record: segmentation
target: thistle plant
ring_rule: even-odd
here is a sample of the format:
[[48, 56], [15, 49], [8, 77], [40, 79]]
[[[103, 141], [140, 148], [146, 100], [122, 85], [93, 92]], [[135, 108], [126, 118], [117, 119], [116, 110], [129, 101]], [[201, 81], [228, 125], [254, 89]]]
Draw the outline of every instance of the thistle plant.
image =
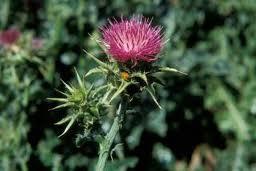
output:
[[[151, 20], [145, 18], [141, 16], [136, 16], [129, 19], [121, 18], [118, 22], [117, 20], [111, 21], [105, 26], [101, 28], [102, 38], [95, 41], [102, 47], [106, 55], [107, 60], [104, 62], [89, 52], [85, 50], [86, 55], [96, 62], [98, 66], [90, 70], [82, 77], [76, 72], [78, 85], [70, 85], [62, 81], [66, 88], [66, 92], [60, 92], [65, 97], [61, 98], [49, 98], [49, 100], [57, 101], [61, 104], [52, 109], [68, 108], [69, 114], [56, 124], [68, 124], [61, 136], [65, 134], [71, 127], [75, 123], [79, 123], [84, 126], [84, 131], [83, 135], [77, 138], [77, 141], [84, 140], [91, 140], [99, 143], [99, 158], [95, 170], [99, 171], [103, 171], [107, 160], [111, 152], [115, 138], [119, 131], [125, 123], [126, 112], [131, 106], [129, 105], [132, 100], [138, 97], [141, 92], [146, 91], [160, 109], [162, 109], [155, 96], [155, 85], [159, 84], [164, 85], [158, 77], [158, 73], [174, 72], [184, 74], [173, 68], [157, 66], [154, 62], [159, 59], [158, 56], [165, 44], [162, 32], [162, 28], [158, 26], [152, 26]], [[97, 73], [104, 81], [100, 83], [90, 83], [86, 81], [89, 76]], [[110, 119], [112, 124], [109, 130], [104, 130], [102, 124]]]

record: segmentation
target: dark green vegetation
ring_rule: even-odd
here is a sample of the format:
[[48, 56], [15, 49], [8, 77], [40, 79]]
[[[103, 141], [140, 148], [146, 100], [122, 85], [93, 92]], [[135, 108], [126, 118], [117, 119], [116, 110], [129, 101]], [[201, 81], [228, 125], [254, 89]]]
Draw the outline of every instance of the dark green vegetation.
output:
[[[0, 170], [6, 171], [45, 170], [91, 170], [97, 156], [97, 144], [86, 139], [81, 135], [82, 127], [74, 126], [62, 138], [57, 138], [63, 131], [64, 127], [58, 127], [54, 125], [67, 112], [63, 109], [59, 111], [47, 111], [56, 105], [48, 102], [45, 98], [61, 96], [54, 89], [64, 90], [64, 85], [60, 83], [60, 78], [67, 82], [75, 81], [74, 66], [80, 73], [84, 73], [95, 64], [84, 53], [81, 49], [86, 49], [103, 60], [104, 55], [94, 40], [91, 40], [89, 34], [99, 34], [99, 27], [103, 25], [109, 17], [128, 16], [139, 14], [154, 18], [153, 22], [164, 27], [166, 39], [169, 39], [159, 61], [163, 65], [177, 68], [189, 74], [189, 76], [163, 75], [161, 79], [168, 85], [158, 88], [158, 98], [164, 110], [159, 110], [149, 96], [145, 94], [141, 101], [132, 103], [137, 114], [127, 115], [126, 122], [119, 137], [123, 144], [118, 148], [124, 151], [125, 157], [113, 155], [113, 159], [122, 158], [108, 163], [108, 170], [121, 170], [125, 168], [132, 170], [148, 170], [179, 171], [183, 170], [250, 171], [256, 169], [256, 125], [256, 21], [256, 4], [254, 0], [157, 0], [153, 1], [147, 0], [99, 0], [1, 0], [0, 11], [0, 30], [4, 30], [14, 26], [20, 29], [22, 35], [17, 43], [18, 49], [13, 51], [0, 48]], [[32, 50], [30, 44], [32, 37], [38, 37], [43, 39], [43, 48]]]

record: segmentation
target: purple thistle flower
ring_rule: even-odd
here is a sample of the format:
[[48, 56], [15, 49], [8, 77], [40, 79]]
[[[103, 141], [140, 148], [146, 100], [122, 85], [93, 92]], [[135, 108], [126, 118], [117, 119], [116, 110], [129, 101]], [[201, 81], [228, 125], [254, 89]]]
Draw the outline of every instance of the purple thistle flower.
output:
[[102, 27], [103, 41], [108, 53], [116, 60], [123, 63], [130, 61], [137, 65], [138, 61], [151, 62], [157, 60], [156, 55], [160, 52], [163, 45], [163, 40], [161, 32], [161, 27], [157, 26], [152, 26], [149, 20], [141, 16], [137, 16], [130, 19], [123, 19], [122, 17], [120, 22], [116, 21], [112, 22], [110, 21], [108, 25], [103, 28]]
[[21, 34], [19, 30], [15, 28], [11, 28], [5, 31], [1, 31], [0, 34], [0, 45], [2, 45], [8, 47], [15, 43], [19, 38]]

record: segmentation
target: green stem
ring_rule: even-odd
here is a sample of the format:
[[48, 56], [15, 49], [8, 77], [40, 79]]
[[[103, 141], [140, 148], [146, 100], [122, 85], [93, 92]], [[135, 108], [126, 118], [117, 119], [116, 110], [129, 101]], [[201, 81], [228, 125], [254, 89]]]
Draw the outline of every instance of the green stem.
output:
[[24, 171], [28, 171], [28, 169], [26, 165], [26, 163], [27, 162], [23, 161], [21, 163], [21, 170]]
[[96, 167], [96, 171], [104, 171], [105, 165], [107, 160], [109, 156], [110, 150], [114, 140], [118, 132], [121, 127], [122, 118], [126, 111], [127, 104], [127, 100], [125, 99], [123, 99], [120, 104], [116, 115], [114, 119], [113, 123], [110, 130], [107, 134], [104, 139], [100, 144], [100, 149], [98, 161]]

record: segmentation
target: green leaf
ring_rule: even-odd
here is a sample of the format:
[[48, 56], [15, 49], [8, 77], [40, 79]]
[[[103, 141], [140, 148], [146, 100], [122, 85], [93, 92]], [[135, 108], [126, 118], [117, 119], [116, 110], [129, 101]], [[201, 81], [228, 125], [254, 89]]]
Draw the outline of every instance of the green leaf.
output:
[[97, 67], [95, 68], [94, 68], [90, 70], [86, 73], [85, 77], [87, 77], [93, 74], [99, 73], [103, 73], [108, 71], [107, 70], [103, 68]]
[[148, 80], [146, 74], [147, 73], [135, 72], [137, 73], [133, 73], [132, 76], [132, 77], [136, 77], [141, 78], [148, 86]]
[[235, 128], [236, 132], [237, 135], [240, 140], [248, 140], [250, 137], [249, 131], [248, 124], [245, 119], [244, 119], [242, 114], [237, 107], [230, 94], [225, 87], [221, 84], [219, 84], [219, 89], [218, 87], [217, 92], [219, 96], [224, 103], [224, 104], [229, 112], [227, 113], [229, 116], [228, 118], [234, 123], [233, 126]]
[[84, 87], [85, 89], [84, 84], [76, 69], [75, 68], [76, 77], [78, 81], [80, 88], [84, 89]]
[[83, 51], [92, 59], [98, 64], [103, 67], [109, 70], [109, 66], [103, 62], [101, 61], [96, 57], [84, 49]]
[[62, 136], [70, 129], [77, 117], [77, 114], [76, 116], [72, 116], [72, 117], [65, 129], [62, 134], [57, 137], [60, 137]]
[[89, 35], [91, 39], [92, 40], [97, 43], [97, 44], [107, 55], [106, 50], [105, 45], [104, 47], [102, 40], [101, 42], [100, 38], [98, 38], [95, 34], [93, 35], [89, 34]]
[[153, 92], [152, 88], [146, 87], [147, 92], [149, 93], [153, 100], [160, 109], [162, 109], [161, 105], [159, 104], [154, 94], [154, 90]]
[[68, 94], [56, 89], [55, 88], [56, 91], [67, 97], [70, 96]]
[[97, 87], [93, 92], [92, 97], [93, 97], [103, 90], [109, 87], [107, 86], [109, 85], [105, 85], [103, 86]]
[[165, 86], [165, 83], [160, 79], [154, 76], [150, 75], [149, 77], [148, 75], [148, 79], [150, 83], [155, 83], [160, 85]]
[[103, 103], [109, 103], [107, 102], [110, 95], [113, 91], [115, 88], [110, 84], [108, 84], [108, 89], [102, 99]]
[[109, 103], [110, 103], [119, 95], [126, 89], [129, 84], [130, 86], [130, 83], [128, 82], [123, 81], [117, 90], [113, 95], [109, 101]]
[[160, 67], [159, 70], [161, 72], [172, 72], [181, 74], [186, 75], [188, 74], [186, 73], [185, 73], [174, 68], [166, 67]]
[[73, 87], [71, 87], [61, 79], [61, 81], [65, 86], [71, 93], [75, 91], [71, 88]]
[[49, 110], [54, 110], [67, 107], [70, 106], [74, 105], [72, 104], [74, 103], [68, 103], [70, 102], [66, 103], [65, 103], [57, 106]]
[[72, 119], [73, 116], [68, 116], [62, 119], [56, 123], [54, 124], [56, 125], [60, 125], [65, 123]]
[[47, 100], [53, 101], [64, 102], [68, 102], [68, 99], [64, 98], [47, 98]]

